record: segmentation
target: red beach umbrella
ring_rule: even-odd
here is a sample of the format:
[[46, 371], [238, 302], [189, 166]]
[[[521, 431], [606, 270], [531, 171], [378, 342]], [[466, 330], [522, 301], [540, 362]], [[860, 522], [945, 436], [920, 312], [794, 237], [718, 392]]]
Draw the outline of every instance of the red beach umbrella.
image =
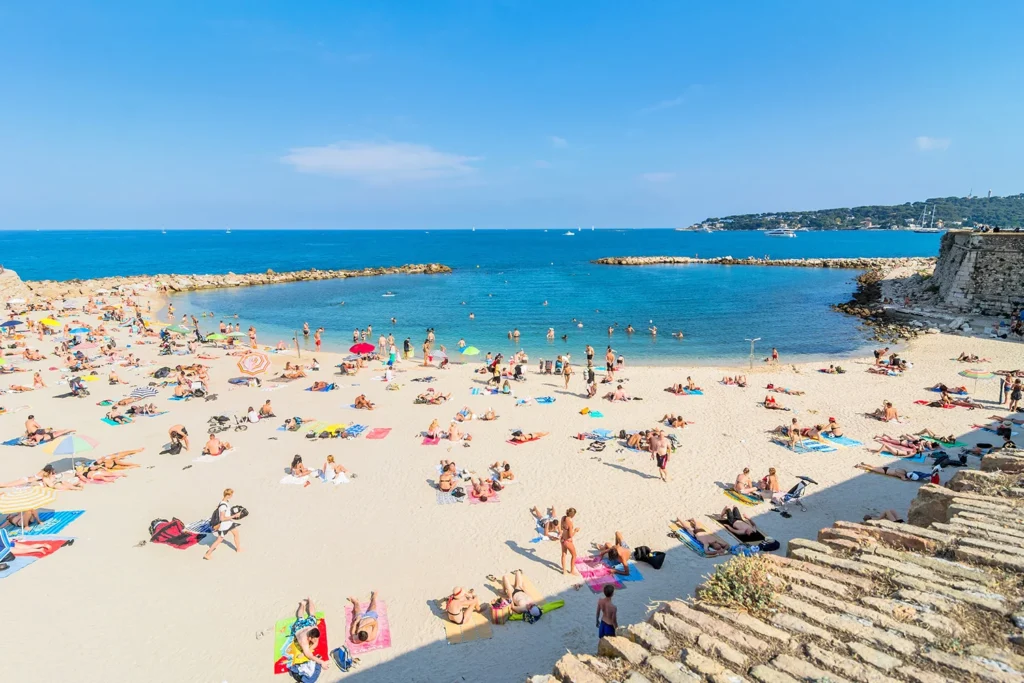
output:
[[364, 343], [358, 343], [350, 347], [350, 352], [358, 354], [370, 353], [374, 351], [376, 347], [372, 344], [367, 343], [363, 342]]

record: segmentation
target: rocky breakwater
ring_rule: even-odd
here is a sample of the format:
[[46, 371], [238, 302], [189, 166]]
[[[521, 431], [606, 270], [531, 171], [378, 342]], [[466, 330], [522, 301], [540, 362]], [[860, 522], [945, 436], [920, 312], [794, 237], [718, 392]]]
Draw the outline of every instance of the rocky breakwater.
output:
[[881, 270], [888, 271], [898, 268], [934, 268], [935, 258], [807, 258], [777, 259], [752, 257], [738, 258], [728, 256], [705, 258], [678, 256], [621, 256], [596, 259], [592, 263], [603, 265], [639, 266], [652, 265], [682, 265], [689, 264], [767, 266], [788, 267], [825, 268], [861, 270]]
[[315, 268], [279, 273], [269, 269], [265, 272], [241, 274], [231, 273], [198, 275], [164, 274], [121, 277], [110, 277], [81, 280], [57, 281], [49, 280], [25, 282], [27, 288], [35, 297], [72, 297], [90, 294], [102, 289], [110, 290], [119, 289], [125, 290], [150, 288], [168, 292], [181, 292], [210, 289], [253, 286], [317, 280], [340, 279], [400, 274], [447, 274], [452, 272], [450, 267], [442, 264], [430, 263], [386, 267], [366, 268], [359, 270], [320, 270]]

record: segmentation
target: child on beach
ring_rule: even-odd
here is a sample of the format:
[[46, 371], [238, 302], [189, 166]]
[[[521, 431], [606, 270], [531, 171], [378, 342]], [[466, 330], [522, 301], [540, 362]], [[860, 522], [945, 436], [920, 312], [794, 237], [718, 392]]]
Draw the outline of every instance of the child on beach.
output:
[[614, 586], [610, 584], [606, 584], [603, 589], [603, 595], [605, 596], [598, 600], [596, 618], [599, 640], [606, 636], [611, 636], [615, 635], [617, 627], [617, 607], [613, 604], [612, 600], [614, 592]]

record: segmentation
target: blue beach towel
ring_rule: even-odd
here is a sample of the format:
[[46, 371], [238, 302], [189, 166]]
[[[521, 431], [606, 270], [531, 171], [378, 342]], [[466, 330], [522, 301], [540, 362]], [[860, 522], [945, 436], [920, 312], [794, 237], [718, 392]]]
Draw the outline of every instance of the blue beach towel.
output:
[[605, 416], [599, 411], [595, 411], [593, 410], [588, 413], [589, 417], [594, 418], [602, 418]]
[[133, 421], [129, 418], [124, 423], [120, 423], [107, 417], [103, 417], [101, 421], [109, 425], [114, 426], [120, 426], [124, 424], [129, 424]]
[[478, 395], [481, 393], [479, 388], [475, 388], [475, 387], [471, 389], [471, 395]]
[[185, 401], [192, 397], [177, 396], [173, 396], [168, 399], [168, 400], [173, 401]]
[[41, 558], [29, 556], [18, 556], [7, 562], [8, 568], [0, 572], [0, 580], [10, 576]]
[[610, 440], [614, 438], [612, 430], [604, 428], [600, 428], [596, 429], [593, 429], [591, 433], [601, 440]]
[[541, 404], [549, 404], [554, 403], [556, 399], [550, 396], [542, 396], [544, 397], [539, 397], [535, 399], [536, 403]]
[[843, 446], [852, 447], [856, 447], [863, 446], [863, 443], [847, 437], [845, 436], [830, 436], [827, 434], [822, 434], [826, 439], [832, 442]]
[[694, 390], [684, 389], [683, 392], [684, 395], [703, 395], [703, 391], [701, 390]]
[[22, 535], [27, 536], [56, 535], [83, 514], [85, 510], [58, 511], [48, 510], [40, 510], [39, 515], [43, 523], [27, 528], [23, 533], [20, 527], [12, 529], [9, 534], [12, 539]]
[[9, 446], [17, 446], [22, 445], [22, 437], [16, 437], [3, 442], [0, 445]]
[[[637, 568], [636, 564], [633, 560], [629, 560], [629, 575], [615, 574], [615, 578], [622, 582], [636, 582], [643, 581], [644, 578]], [[621, 563], [615, 563], [609, 562], [606, 557], [603, 563], [612, 568], [616, 568], [621, 567]]]
[[369, 426], [357, 424], [349, 426], [344, 430], [352, 436], [357, 436], [363, 433]]

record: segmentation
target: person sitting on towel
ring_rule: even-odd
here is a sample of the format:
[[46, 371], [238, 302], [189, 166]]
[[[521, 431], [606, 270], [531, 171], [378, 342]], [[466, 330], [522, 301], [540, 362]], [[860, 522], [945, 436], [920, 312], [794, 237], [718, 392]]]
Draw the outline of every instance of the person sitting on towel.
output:
[[106, 415], [107, 419], [118, 424], [123, 424], [129, 421], [126, 416], [121, 414], [117, 405], [113, 405], [111, 409]]
[[264, 418], [275, 417], [274, 412], [271, 404], [271, 400], [267, 399], [264, 404], [259, 411], [259, 417]]
[[441, 473], [438, 480], [438, 489], [444, 492], [448, 492], [455, 488], [457, 473], [456, 465], [453, 461], [445, 460], [440, 461], [441, 469]]
[[349, 632], [352, 642], [365, 643], [376, 640], [379, 633], [379, 616], [377, 612], [377, 594], [374, 590], [370, 595], [369, 606], [364, 614], [361, 609], [358, 599], [354, 597], [349, 597], [349, 601], [352, 605], [352, 617]]
[[291, 635], [292, 639], [285, 648], [283, 653], [287, 663], [287, 668], [295, 680], [305, 683], [318, 680], [322, 667], [330, 667], [329, 659], [318, 659], [314, 652], [318, 645], [321, 635], [317, 625], [319, 621], [315, 615], [315, 606], [308, 598], [300, 602], [296, 614], [296, 620], [291, 627]]
[[360, 409], [373, 410], [376, 405], [370, 402], [364, 394], [361, 394], [356, 397], [354, 401], [354, 405], [356, 409]]
[[355, 475], [350, 473], [345, 467], [338, 463], [336, 463], [333, 455], [328, 455], [326, 461], [323, 466], [322, 470], [325, 481], [333, 481], [341, 475], [355, 477]]
[[445, 600], [445, 608], [447, 617], [450, 622], [461, 625], [465, 623], [467, 613], [471, 611], [479, 612], [481, 608], [480, 602], [472, 589], [466, 591], [461, 587], [454, 587], [452, 592]]
[[745, 495], [754, 494], [758, 491], [754, 486], [750, 477], [750, 468], [744, 468], [742, 472], [738, 475], [732, 488], [736, 492]]
[[312, 473], [303, 463], [301, 455], [296, 454], [291, 462], [290, 471], [291, 475], [297, 477], [303, 477], [312, 474]]
[[232, 448], [231, 444], [226, 442], [221, 442], [214, 432], [210, 432], [208, 441], [206, 443], [202, 451], [203, 455], [217, 456]]
[[[630, 553], [624, 542], [621, 532], [616, 531], [614, 537], [614, 541], [606, 543], [598, 547], [598, 556], [602, 558], [606, 558], [612, 566], [611, 571], [615, 574], [626, 576], [630, 575], [630, 570], [629, 563]], [[621, 564], [623, 569], [617, 567]]]
[[328, 387], [328, 383], [323, 381], [316, 381], [312, 384], [311, 389], [313, 391], [323, 391]]

